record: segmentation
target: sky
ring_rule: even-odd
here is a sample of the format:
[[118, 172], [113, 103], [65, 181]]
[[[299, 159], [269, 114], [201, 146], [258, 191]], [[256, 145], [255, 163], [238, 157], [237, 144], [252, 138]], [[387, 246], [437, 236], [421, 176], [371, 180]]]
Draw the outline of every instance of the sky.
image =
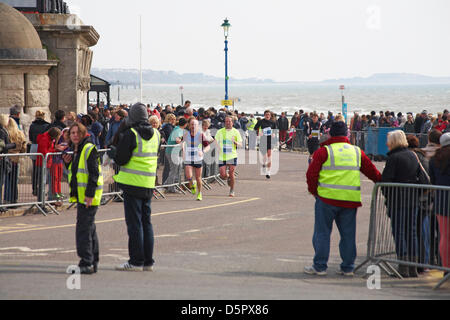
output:
[[93, 68], [139, 68], [139, 16], [142, 16], [143, 69], [184, 73], [201, 73], [219, 77], [224, 76], [224, 35], [221, 25], [226, 17], [232, 25], [229, 37], [229, 76], [237, 79], [250, 78], [271, 79], [277, 81], [314, 81], [361, 76], [366, 77], [376, 73], [416, 73], [431, 76], [450, 76], [450, 0], [227, 0], [66, 0], [72, 13], [76, 13], [85, 24], [92, 25], [100, 35], [99, 43], [90, 49], [94, 50]]

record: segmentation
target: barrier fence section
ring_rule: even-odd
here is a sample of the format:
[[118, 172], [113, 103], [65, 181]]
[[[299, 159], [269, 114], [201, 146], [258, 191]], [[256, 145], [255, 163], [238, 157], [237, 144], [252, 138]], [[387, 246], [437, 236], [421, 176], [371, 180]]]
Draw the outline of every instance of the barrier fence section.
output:
[[[367, 249], [367, 259], [355, 269], [355, 271], [367, 263], [379, 265], [383, 270], [391, 276], [396, 276], [400, 278], [417, 276], [416, 268], [442, 270], [446, 275], [434, 288], [439, 288], [444, 282], [450, 279], [450, 187], [441, 186], [386, 183], [375, 184], [372, 195], [371, 211]], [[391, 264], [398, 264], [398, 269], [394, 268]]]
[[44, 155], [37, 153], [30, 153], [26, 154], [23, 153], [19, 154], [0, 154], [0, 211], [3, 212], [10, 208], [15, 208], [23, 206], [36, 207], [45, 215], [45, 211], [41, 208], [42, 200], [41, 192], [42, 188], [42, 166], [44, 162]]

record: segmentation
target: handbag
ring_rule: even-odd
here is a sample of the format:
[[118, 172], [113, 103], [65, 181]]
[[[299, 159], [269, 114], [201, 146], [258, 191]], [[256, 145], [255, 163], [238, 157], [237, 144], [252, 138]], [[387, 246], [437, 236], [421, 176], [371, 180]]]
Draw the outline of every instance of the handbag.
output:
[[[424, 188], [425, 189], [421, 189], [418, 195], [418, 206], [421, 211], [427, 212], [431, 212], [433, 208], [434, 196], [432, 190], [428, 190]], [[420, 160], [415, 152], [413, 152], [418, 162], [419, 166], [418, 171], [416, 177], [416, 183], [423, 185], [432, 185], [431, 180], [428, 174], [424, 168]]]

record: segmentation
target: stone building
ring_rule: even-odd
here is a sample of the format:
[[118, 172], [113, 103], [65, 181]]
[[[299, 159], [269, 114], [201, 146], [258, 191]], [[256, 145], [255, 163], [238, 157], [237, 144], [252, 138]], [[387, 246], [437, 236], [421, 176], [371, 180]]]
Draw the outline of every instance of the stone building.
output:
[[32, 24], [25, 18], [23, 14], [11, 7], [3, 3], [0, 3], [0, 113], [9, 114], [9, 108], [14, 105], [22, 106], [24, 113], [22, 117], [25, 126], [30, 123], [36, 110], [41, 109], [45, 111], [50, 116], [49, 108], [50, 102], [50, 83], [48, 74], [50, 68], [57, 66], [57, 61], [48, 59], [46, 50], [42, 46], [39, 36]]
[[100, 37], [92, 26], [86, 26], [75, 14], [23, 13], [0, 1], [0, 113], [9, 113], [9, 108], [15, 104], [23, 107], [23, 116], [24, 132], [28, 132], [27, 127], [34, 118], [34, 114], [37, 109], [43, 109], [49, 116], [47, 122], [57, 109], [62, 109], [67, 112], [86, 113], [87, 109], [88, 92], [90, 88], [90, 75], [93, 53], [89, 48], [97, 44]]

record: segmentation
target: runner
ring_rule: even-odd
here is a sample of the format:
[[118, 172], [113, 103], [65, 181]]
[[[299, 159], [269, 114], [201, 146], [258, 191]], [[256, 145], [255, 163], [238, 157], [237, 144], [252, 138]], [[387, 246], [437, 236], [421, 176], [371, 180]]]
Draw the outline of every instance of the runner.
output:
[[272, 137], [276, 137], [275, 136], [272, 129], [276, 129], [276, 123], [271, 120], [272, 114], [270, 110], [266, 110], [264, 113], [264, 118], [258, 121], [255, 127], [255, 130], [259, 130], [259, 135], [261, 136], [259, 149], [264, 158], [263, 159], [263, 163], [262, 170], [265, 174], [267, 179], [270, 179], [270, 171], [272, 163], [271, 164], [272, 158]]
[[216, 134], [215, 140], [219, 148], [219, 165], [220, 175], [222, 179], [227, 180], [230, 190], [229, 197], [235, 197], [234, 189], [235, 183], [235, 178], [234, 174], [237, 163], [237, 147], [242, 147], [242, 138], [240, 133], [237, 129], [233, 128], [233, 120], [231, 116], [227, 116], [225, 119], [225, 128], [220, 129]]
[[[202, 168], [204, 152], [208, 152], [210, 148], [207, 140], [202, 133], [198, 120], [192, 119], [189, 123], [189, 131], [185, 131], [183, 138], [184, 143], [183, 146], [183, 155], [185, 167], [185, 176], [189, 183], [189, 187], [194, 196], [198, 190], [197, 199], [198, 201], [202, 201]], [[193, 181], [193, 170], [195, 173], [195, 181]]]
[[307, 141], [308, 150], [310, 155], [308, 161], [309, 165], [311, 163], [314, 152], [319, 149], [319, 143], [321, 135], [321, 129], [322, 125], [320, 121], [318, 121], [319, 117], [315, 112], [312, 116], [312, 122], [307, 121], [306, 123], [305, 121], [304, 133], [308, 140]]

